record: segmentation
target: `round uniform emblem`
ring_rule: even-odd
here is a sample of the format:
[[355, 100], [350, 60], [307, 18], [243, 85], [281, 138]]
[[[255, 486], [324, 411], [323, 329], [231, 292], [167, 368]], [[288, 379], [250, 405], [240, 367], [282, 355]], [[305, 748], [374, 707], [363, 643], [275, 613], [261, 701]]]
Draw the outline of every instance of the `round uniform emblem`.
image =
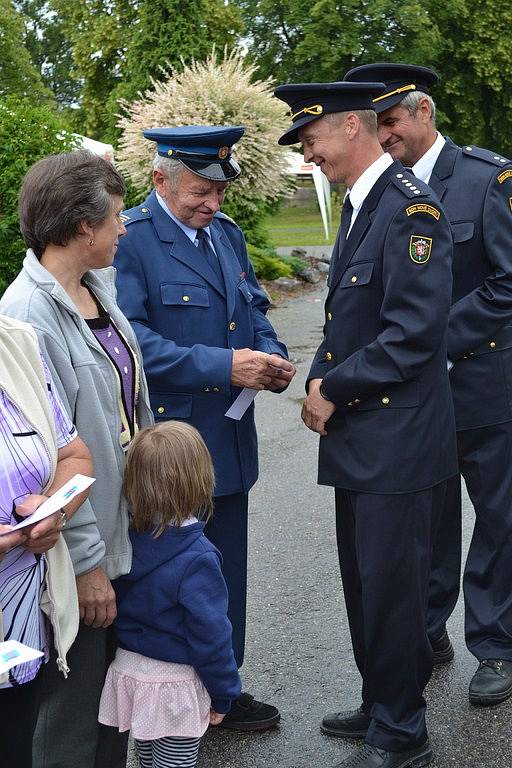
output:
[[227, 157], [229, 153], [229, 148], [226, 146], [224, 146], [219, 149], [218, 154], [218, 158], [222, 160], [226, 158]]

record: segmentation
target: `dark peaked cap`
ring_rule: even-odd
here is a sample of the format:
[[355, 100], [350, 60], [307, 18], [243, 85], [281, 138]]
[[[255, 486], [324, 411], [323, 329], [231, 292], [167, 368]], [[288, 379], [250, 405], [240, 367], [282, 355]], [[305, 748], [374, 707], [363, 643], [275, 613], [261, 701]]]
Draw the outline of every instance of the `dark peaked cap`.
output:
[[432, 69], [421, 66], [396, 63], [376, 63], [356, 67], [348, 71], [344, 77], [344, 81], [355, 83], [360, 83], [370, 80], [380, 80], [386, 84], [385, 93], [379, 95], [374, 101], [373, 109], [379, 113], [397, 104], [411, 92], [418, 91], [430, 95], [430, 89], [439, 81], [439, 77]]
[[287, 145], [299, 142], [298, 133], [299, 129], [309, 123], [327, 114], [347, 111], [375, 109], [371, 100], [385, 89], [385, 85], [381, 82], [371, 82], [353, 83], [341, 81], [340, 82], [287, 84], [279, 86], [274, 91], [275, 96], [289, 105], [292, 113], [292, 125], [278, 140], [279, 145]]

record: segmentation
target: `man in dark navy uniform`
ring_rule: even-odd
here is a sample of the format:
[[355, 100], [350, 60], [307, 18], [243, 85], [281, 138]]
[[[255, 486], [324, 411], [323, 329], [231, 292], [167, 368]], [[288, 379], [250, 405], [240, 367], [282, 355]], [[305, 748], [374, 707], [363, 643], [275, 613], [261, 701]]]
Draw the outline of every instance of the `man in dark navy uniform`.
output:
[[[466, 643], [480, 664], [469, 686], [469, 700], [475, 704], [497, 704], [512, 695], [512, 436], [512, 165], [503, 155], [473, 146], [459, 147], [436, 131], [435, 106], [429, 91], [439, 78], [428, 68], [397, 64], [377, 64], [354, 68], [344, 77], [351, 81], [380, 79], [386, 83], [386, 90], [375, 102], [379, 125], [379, 137], [383, 148], [412, 168], [415, 175], [430, 185], [442, 202], [451, 223], [454, 243], [453, 293], [448, 336], [448, 356], [455, 409], [460, 470], [475, 508], [476, 522], [464, 572]], [[461, 539], [461, 498], [460, 477], [450, 484], [435, 546], [429, 605], [429, 633], [438, 663], [451, 660], [454, 652], [446, 632], [446, 621], [456, 604], [460, 583]]]
[[426, 609], [434, 509], [443, 497], [447, 479], [457, 472], [454, 417], [446, 364], [446, 333], [450, 303], [452, 242], [448, 222], [435, 194], [380, 148], [372, 101], [385, 87], [379, 82], [282, 85], [274, 93], [291, 106], [293, 125], [279, 141], [284, 144], [302, 142], [305, 162], [316, 162], [331, 182], [342, 182], [349, 188], [332, 260], [325, 310], [324, 337], [311, 366], [302, 417], [308, 427], [320, 434], [319, 483], [335, 487], [337, 538], [341, 571], [355, 659], [362, 676], [362, 705], [357, 710], [325, 716], [321, 730], [365, 739], [365, 745], [340, 764], [340, 768], [402, 768], [426, 765], [433, 759], [426, 731], [424, 689], [432, 671], [432, 652], [426, 630]]
[[[244, 133], [243, 126], [228, 127], [202, 126], [147, 130], [144, 136], [158, 144], [153, 173], [154, 189], [143, 204], [122, 214], [127, 233], [119, 243], [116, 259], [119, 304], [132, 323], [141, 345], [155, 419], [185, 419], [200, 431], [212, 455], [216, 474], [214, 517], [206, 524], [205, 533], [222, 553], [224, 574], [229, 591], [229, 615], [233, 628], [233, 647], [238, 666], [243, 665], [246, 611], [248, 493], [258, 476], [257, 446], [253, 404], [238, 421], [225, 415], [242, 388], [282, 391], [294, 375], [294, 366], [288, 361], [286, 348], [278, 339], [266, 315], [270, 301], [259, 286], [247, 255], [244, 237], [237, 225], [219, 210], [228, 184], [239, 176], [240, 169], [232, 155], [232, 146]], [[222, 727], [243, 730], [260, 730], [274, 726], [279, 720], [278, 710], [243, 692], [222, 723]]]

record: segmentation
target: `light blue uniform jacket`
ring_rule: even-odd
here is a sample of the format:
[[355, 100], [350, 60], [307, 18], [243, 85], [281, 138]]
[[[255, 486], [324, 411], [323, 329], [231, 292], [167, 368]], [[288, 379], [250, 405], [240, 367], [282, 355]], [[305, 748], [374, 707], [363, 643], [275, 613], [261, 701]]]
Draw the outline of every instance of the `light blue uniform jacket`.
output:
[[246, 348], [287, 356], [286, 347], [279, 341], [266, 315], [270, 302], [259, 286], [247, 255], [243, 234], [234, 222], [218, 212], [210, 226], [212, 242], [220, 262], [224, 279], [222, 284], [194, 244], [162, 208], [153, 191], [143, 204], [125, 212], [124, 217], [127, 233], [120, 241], [115, 261], [119, 305], [131, 322], [141, 345], [153, 412], [156, 419], [183, 419], [195, 426], [201, 433], [212, 455], [216, 473], [216, 496], [247, 492], [256, 481], [258, 474], [257, 444], [253, 405], [238, 423], [224, 414], [241, 390], [231, 386], [232, 350]]

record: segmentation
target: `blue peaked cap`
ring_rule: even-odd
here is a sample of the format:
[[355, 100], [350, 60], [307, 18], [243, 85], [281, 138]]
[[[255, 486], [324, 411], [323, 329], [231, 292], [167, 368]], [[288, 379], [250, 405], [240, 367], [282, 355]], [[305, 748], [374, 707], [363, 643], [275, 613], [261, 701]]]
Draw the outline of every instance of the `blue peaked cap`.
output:
[[230, 181], [240, 176], [240, 168], [237, 162], [232, 158], [232, 147], [243, 135], [245, 130], [244, 126], [181, 126], [168, 128], [155, 128], [144, 131], [144, 137], [156, 142], [158, 155], [178, 160], [192, 172], [204, 178], [216, 181]]

